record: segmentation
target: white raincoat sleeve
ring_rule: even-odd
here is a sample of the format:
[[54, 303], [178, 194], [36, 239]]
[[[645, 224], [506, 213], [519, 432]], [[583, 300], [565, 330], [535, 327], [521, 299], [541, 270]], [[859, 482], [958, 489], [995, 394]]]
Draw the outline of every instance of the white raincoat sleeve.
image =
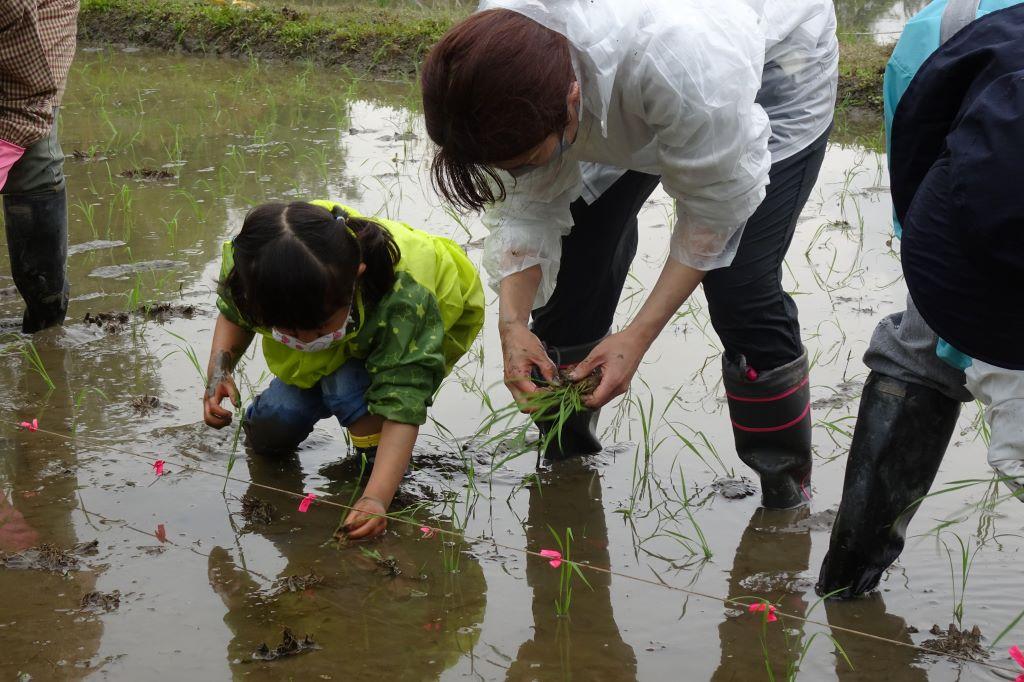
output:
[[768, 115], [754, 102], [761, 84], [765, 39], [754, 12], [736, 10], [711, 16], [694, 17], [694, 24], [708, 28], [699, 32], [686, 29], [686, 21], [677, 19], [653, 35], [634, 76], [647, 123], [653, 128], [663, 188], [676, 201], [677, 221], [671, 240], [670, 256], [685, 265], [705, 271], [729, 265], [734, 258], [745, 223], [765, 197], [771, 160], [768, 145], [770, 130]]
[[541, 266], [542, 279], [532, 308], [540, 307], [547, 302], [554, 290], [561, 257], [561, 239], [571, 231], [573, 224], [570, 208], [571, 203], [581, 196], [582, 182], [579, 164], [567, 152], [561, 163], [547, 167], [542, 167], [515, 180], [504, 174], [507, 199], [487, 209], [482, 220], [490, 232], [485, 239], [483, 264], [488, 276], [489, 284], [496, 292], [501, 279], [534, 266]]
[[985, 405], [985, 417], [991, 432], [988, 454], [988, 462], [1000, 477], [1005, 477], [1007, 485], [1016, 493], [1024, 487], [1024, 371], [1008, 370], [976, 360], [966, 371], [968, 390]]

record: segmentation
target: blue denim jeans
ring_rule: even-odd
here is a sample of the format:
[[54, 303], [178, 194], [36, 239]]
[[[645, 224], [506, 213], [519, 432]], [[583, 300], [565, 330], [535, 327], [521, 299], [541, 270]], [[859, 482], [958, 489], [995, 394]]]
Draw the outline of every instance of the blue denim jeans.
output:
[[351, 359], [332, 374], [325, 377], [311, 388], [302, 389], [275, 378], [267, 389], [255, 398], [246, 412], [244, 426], [249, 444], [256, 453], [284, 454], [294, 451], [310, 434], [318, 421], [334, 416], [343, 427], [347, 427], [369, 413], [365, 395], [370, 383], [370, 378], [362, 360]]

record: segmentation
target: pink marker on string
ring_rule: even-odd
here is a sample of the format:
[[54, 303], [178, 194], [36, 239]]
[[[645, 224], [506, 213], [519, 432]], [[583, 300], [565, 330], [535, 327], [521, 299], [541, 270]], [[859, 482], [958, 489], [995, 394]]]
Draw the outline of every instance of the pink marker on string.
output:
[[39, 427], [38, 419], [34, 418], [31, 422], [25, 421], [21, 422], [20, 427], [31, 432], [37, 431]]
[[162, 522], [161, 524], [158, 524], [157, 529], [155, 533], [155, 537], [162, 543], [167, 542], [165, 526]]
[[777, 616], [775, 615], [776, 607], [773, 605], [762, 602], [750, 604], [748, 611], [752, 613], [763, 612], [767, 611], [767, 622], [774, 622], [778, 620]]
[[559, 551], [551, 549], [541, 549], [539, 555], [547, 559], [550, 559], [549, 564], [554, 568], [558, 568], [562, 562], [562, 555]]
[[435, 530], [427, 526], [421, 526], [420, 530], [424, 539], [428, 539], [432, 538], [436, 534]]
[[[1009, 654], [1014, 661], [1024, 669], [1024, 652], [1016, 645], [1014, 645], [1009, 648]], [[1015, 682], [1024, 682], [1024, 672], [1023, 674], [1018, 675]]]
[[152, 465], [156, 476], [162, 476], [164, 473], [165, 460], [156, 460]]
[[298, 506], [298, 511], [303, 513], [307, 512], [312, 502], [316, 499], [316, 495], [312, 493], [308, 493], [301, 501]]

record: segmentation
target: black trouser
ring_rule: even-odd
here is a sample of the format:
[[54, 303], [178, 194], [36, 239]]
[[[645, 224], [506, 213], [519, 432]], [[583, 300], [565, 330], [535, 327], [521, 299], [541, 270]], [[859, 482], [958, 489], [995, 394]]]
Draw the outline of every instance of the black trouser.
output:
[[[702, 281], [712, 322], [730, 360], [745, 356], [749, 365], [761, 371], [776, 368], [798, 359], [803, 352], [796, 304], [782, 287], [782, 264], [793, 236], [799, 215], [816, 181], [825, 154], [828, 131], [806, 149], [771, 166], [766, 198], [747, 222], [733, 263], [728, 267], [709, 271]], [[561, 263], [555, 289], [549, 303], [533, 312], [533, 330], [542, 341], [553, 346], [575, 345], [597, 340], [609, 331], [628, 271], [637, 249], [638, 231], [637, 214], [660, 181], [659, 177], [630, 170], [590, 206], [581, 199], [571, 204], [574, 226], [570, 234], [563, 238]]]

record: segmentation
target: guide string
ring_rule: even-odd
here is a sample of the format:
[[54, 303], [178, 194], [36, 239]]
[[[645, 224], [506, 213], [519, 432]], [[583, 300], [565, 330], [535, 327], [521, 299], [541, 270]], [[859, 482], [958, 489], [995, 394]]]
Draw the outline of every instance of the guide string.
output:
[[[777, 617], [812, 625], [882, 643], [914, 650], [927, 655], [942, 656], [964, 663], [976, 665], [1015, 676], [1021, 672], [982, 660], [976, 660], [954, 653], [938, 652], [916, 644], [905, 642], [783, 611], [776, 608], [773, 612]], [[751, 601], [719, 596], [653, 579], [621, 572], [612, 568], [564, 560], [568, 564], [575, 566], [582, 570], [614, 577], [717, 602], [724, 605], [744, 609], [749, 608]], [[417, 521], [399, 516], [383, 515], [387, 520], [429, 530], [431, 538], [436, 535], [449, 536], [461, 541], [471, 543], [485, 543], [497, 548], [548, 561], [549, 557], [538, 551], [507, 545], [485, 536], [469, 536], [462, 532], [423, 524]], [[181, 466], [185, 471], [192, 471], [287, 496], [302, 502], [310, 498], [306, 493], [292, 491], [210, 470], [191, 463]], [[166, 460], [154, 456], [127, 450], [82, 434], [64, 434], [37, 426], [30, 431], [68, 440], [76, 439], [85, 441], [94, 447], [141, 459], [153, 463]], [[317, 496], [310, 504], [337, 508], [346, 511], [352, 511], [355, 507]], [[20, 422], [3, 422], [12, 429], [23, 430]]]

